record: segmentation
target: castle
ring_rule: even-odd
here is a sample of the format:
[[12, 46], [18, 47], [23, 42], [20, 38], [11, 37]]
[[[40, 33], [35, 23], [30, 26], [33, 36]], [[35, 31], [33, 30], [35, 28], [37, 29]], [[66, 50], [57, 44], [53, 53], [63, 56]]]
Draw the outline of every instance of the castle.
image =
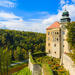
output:
[[65, 26], [68, 25], [66, 24], [72, 20], [69, 18], [69, 13], [65, 8], [65, 10], [62, 14], [62, 19], [61, 17], [60, 22], [55, 21], [57, 22], [55, 22], [46, 29], [46, 52], [48, 56], [56, 57], [57, 58], [61, 58], [62, 54], [65, 53], [69, 53], [70, 51], [70, 49], [68, 43], [66, 39], [67, 39], [67, 32], [68, 32]]

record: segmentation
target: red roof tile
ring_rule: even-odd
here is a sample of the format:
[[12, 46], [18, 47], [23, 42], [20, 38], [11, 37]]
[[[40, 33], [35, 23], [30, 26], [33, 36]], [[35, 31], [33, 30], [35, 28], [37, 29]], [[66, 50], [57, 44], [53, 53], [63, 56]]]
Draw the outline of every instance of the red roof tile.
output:
[[60, 27], [60, 23], [56, 21], [57, 22], [55, 22], [46, 29], [58, 28]]

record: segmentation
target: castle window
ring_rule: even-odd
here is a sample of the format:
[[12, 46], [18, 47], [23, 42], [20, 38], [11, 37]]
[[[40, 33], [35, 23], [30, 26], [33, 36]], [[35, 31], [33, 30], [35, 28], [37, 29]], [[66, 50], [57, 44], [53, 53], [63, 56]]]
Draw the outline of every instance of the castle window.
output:
[[62, 32], [63, 36], [65, 33], [66, 32]]
[[54, 52], [55, 54], [57, 53], [55, 52]]
[[49, 53], [51, 53], [50, 50], [49, 48]]
[[50, 43], [48, 43], [48, 46], [50, 46]]
[[65, 41], [65, 39], [62, 40]]
[[59, 34], [58, 31], [57, 34]]
[[63, 46], [64, 48], [64, 45]]
[[51, 33], [54, 34], [54, 32]]
[[51, 34], [53, 33], [52, 31]]
[[58, 42], [58, 37], [57, 40]]
[[50, 40], [50, 37], [48, 37], [48, 40]]
[[54, 47], [56, 47], [56, 44], [54, 44]]
[[56, 32], [55, 33], [56, 35]]
[[50, 33], [51, 32], [48, 32], [48, 36]]

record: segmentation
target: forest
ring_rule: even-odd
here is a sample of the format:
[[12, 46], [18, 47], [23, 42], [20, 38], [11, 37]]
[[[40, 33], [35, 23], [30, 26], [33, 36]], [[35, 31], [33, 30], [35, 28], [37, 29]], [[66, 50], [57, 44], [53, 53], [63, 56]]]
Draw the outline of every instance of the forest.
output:
[[0, 29], [0, 75], [6, 75], [4, 74], [8, 75], [8, 69], [9, 65], [13, 62], [11, 61], [22, 61], [26, 59], [28, 59], [29, 52], [35, 53], [36, 52], [44, 52], [45, 50], [45, 41], [46, 35], [42, 33], [32, 32], [28, 32], [20, 31], [12, 30]]
[[21, 33], [21, 31], [11, 30], [6, 30], [0, 29], [0, 49], [6, 50], [5, 49], [9, 52], [11, 56], [11, 60], [22, 60], [27, 59], [28, 55], [28, 53], [29, 51], [33, 53], [39, 51], [40, 51], [44, 52], [45, 50], [45, 36], [46, 38], [45, 34], [33, 32], [26, 32], [22, 31]]

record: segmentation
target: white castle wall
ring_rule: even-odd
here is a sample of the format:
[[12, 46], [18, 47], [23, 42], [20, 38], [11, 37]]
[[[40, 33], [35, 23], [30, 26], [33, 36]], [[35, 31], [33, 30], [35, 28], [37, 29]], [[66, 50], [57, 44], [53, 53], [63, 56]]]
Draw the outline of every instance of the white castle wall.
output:
[[71, 58], [65, 54], [63, 54], [63, 65], [66, 69], [67, 70], [69, 71], [70, 75], [75, 75], [75, 65]]
[[45, 75], [42, 73], [43, 71], [39, 64], [32, 64], [31, 60], [30, 62], [30, 57], [29, 60], [29, 68], [32, 73], [32, 75], [40, 75], [42, 74]]

